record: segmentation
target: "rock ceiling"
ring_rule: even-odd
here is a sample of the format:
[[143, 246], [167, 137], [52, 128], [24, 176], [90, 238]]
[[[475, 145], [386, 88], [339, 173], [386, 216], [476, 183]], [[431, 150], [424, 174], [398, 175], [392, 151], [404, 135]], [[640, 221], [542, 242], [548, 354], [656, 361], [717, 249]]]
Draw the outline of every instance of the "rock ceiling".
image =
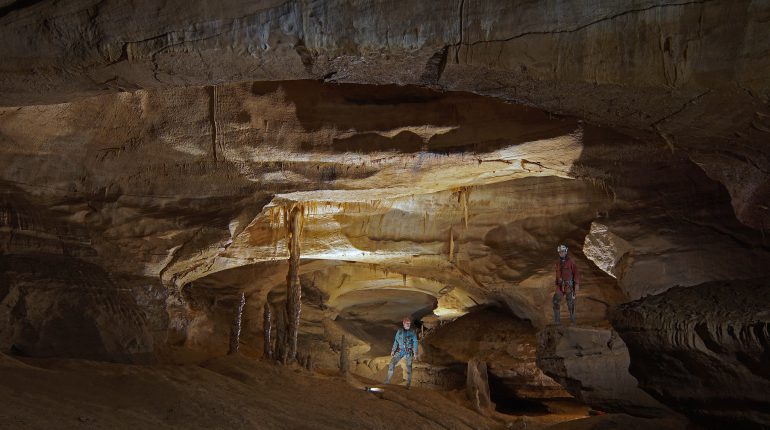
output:
[[[770, 225], [767, 140], [770, 129], [768, 102], [770, 83], [769, 28], [766, 24], [770, 9], [759, 1], [656, 1], [584, 3], [568, 1], [506, 5], [463, 0], [438, 4], [415, 1], [383, 2], [225, 1], [213, 6], [203, 2], [132, 2], [81, 1], [62, 3], [36, 2], [30, 6], [16, 1], [2, 8], [0, 84], [1, 104], [13, 106], [63, 102], [90, 95], [139, 89], [221, 84], [226, 82], [313, 79], [341, 83], [417, 85], [476, 93], [582, 118], [652, 139], [672, 150], [683, 151], [711, 177], [725, 184], [738, 218], [758, 230]], [[136, 20], [136, 16], [153, 16], [153, 20]]]

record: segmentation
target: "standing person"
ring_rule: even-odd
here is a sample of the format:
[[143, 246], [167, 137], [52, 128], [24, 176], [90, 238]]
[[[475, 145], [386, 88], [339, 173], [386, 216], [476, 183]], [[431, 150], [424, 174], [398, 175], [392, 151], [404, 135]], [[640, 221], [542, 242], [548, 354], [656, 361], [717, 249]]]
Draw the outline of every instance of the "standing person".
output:
[[413, 359], [417, 357], [418, 351], [418, 340], [417, 333], [411, 329], [411, 318], [405, 316], [402, 322], [403, 328], [399, 328], [396, 334], [392, 348], [391, 353], [392, 358], [388, 367], [387, 379], [384, 383], [389, 384], [393, 374], [395, 366], [399, 363], [402, 358], [406, 358], [407, 374], [407, 388], [410, 388], [412, 377], [412, 367]]
[[567, 305], [570, 315], [571, 322], [575, 324], [575, 306], [576, 292], [579, 290], [580, 278], [577, 268], [573, 260], [568, 257], [568, 249], [566, 245], [561, 244], [557, 248], [559, 259], [556, 264], [556, 277], [555, 281], [556, 285], [556, 290], [553, 296], [553, 303], [554, 321], [556, 325], [560, 325], [560, 304], [562, 296], [566, 296]]

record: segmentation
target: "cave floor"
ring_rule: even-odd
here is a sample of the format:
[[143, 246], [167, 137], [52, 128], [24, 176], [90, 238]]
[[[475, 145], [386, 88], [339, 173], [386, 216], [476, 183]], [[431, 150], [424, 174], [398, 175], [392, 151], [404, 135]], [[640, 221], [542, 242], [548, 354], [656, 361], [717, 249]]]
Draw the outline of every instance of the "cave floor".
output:
[[426, 429], [466, 429], [543, 428], [567, 421], [582, 422], [590, 428], [589, 420], [576, 420], [585, 416], [585, 409], [570, 407], [540, 416], [516, 416], [493, 413], [483, 416], [470, 409], [462, 391], [446, 392], [390, 386], [381, 397], [357, 388], [359, 381], [348, 382], [337, 376], [326, 376], [296, 368], [277, 366], [242, 356], [227, 356], [198, 365], [168, 365], [146, 366], [117, 364], [70, 359], [20, 359], [0, 354], [0, 429], [177, 429], [380, 429], [403, 428]]

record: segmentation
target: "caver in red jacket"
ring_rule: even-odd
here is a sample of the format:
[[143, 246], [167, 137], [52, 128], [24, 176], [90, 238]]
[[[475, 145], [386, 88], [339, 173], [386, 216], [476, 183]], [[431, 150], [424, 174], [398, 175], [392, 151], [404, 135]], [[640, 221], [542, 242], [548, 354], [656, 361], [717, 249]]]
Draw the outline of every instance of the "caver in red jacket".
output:
[[558, 259], [555, 265], [556, 278], [555, 283], [557, 287], [562, 294], [566, 293], [564, 286], [575, 285], [575, 291], [579, 290], [580, 278], [578, 270], [573, 260], [567, 256], [564, 260]]

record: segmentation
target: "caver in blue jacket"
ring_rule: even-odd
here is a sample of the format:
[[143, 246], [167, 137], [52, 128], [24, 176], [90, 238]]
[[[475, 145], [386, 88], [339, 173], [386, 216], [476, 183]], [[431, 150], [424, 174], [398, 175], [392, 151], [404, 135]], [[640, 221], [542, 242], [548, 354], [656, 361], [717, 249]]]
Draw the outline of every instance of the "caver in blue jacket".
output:
[[407, 317], [402, 321], [403, 327], [398, 330], [395, 336], [391, 352], [392, 359], [389, 364], [387, 378], [385, 383], [389, 384], [393, 374], [395, 367], [402, 358], [406, 358], [407, 374], [407, 387], [410, 387], [412, 378], [412, 366], [413, 360], [418, 352], [418, 341], [417, 334], [411, 328], [411, 319]]

